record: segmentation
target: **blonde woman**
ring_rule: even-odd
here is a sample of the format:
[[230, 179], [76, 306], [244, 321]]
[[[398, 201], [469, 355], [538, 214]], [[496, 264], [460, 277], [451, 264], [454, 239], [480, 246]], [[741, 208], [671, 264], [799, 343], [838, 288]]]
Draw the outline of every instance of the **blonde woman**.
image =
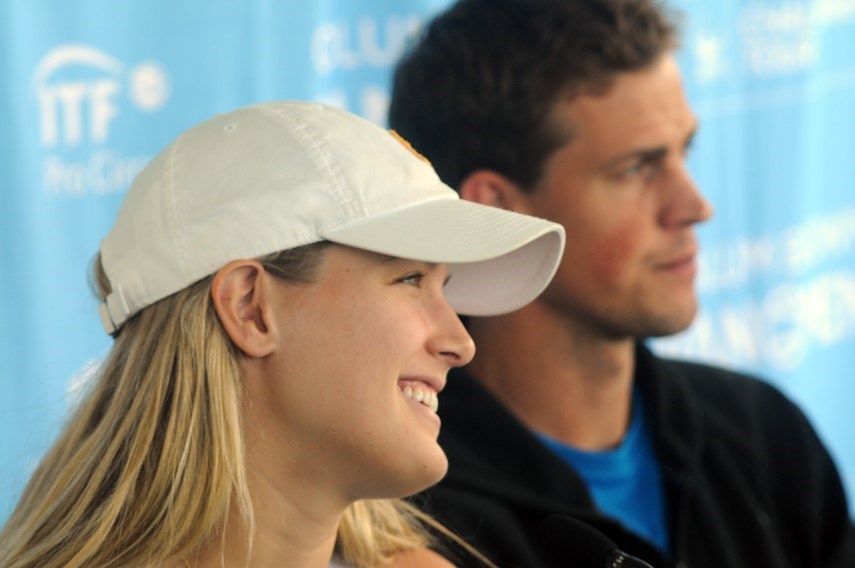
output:
[[0, 536], [0, 567], [286, 567], [450, 566], [427, 549], [426, 519], [398, 499], [436, 483], [446, 472], [447, 460], [435, 440], [441, 423], [435, 411], [448, 369], [470, 361], [475, 347], [455, 313], [486, 315], [517, 309], [541, 292], [553, 275], [564, 244], [564, 231], [554, 223], [465, 202], [440, 182], [430, 166], [398, 137], [353, 115], [317, 103], [281, 102], [250, 106], [214, 118], [186, 132], [162, 152], [137, 176], [93, 265], [102, 321], [115, 342], [91, 390], [39, 467]]

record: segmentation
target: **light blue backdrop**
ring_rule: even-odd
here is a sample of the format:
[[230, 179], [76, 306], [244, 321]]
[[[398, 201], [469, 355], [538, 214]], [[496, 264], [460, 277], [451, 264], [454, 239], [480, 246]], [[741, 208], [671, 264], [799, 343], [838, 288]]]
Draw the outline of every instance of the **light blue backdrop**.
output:
[[[0, 522], [8, 515], [29, 473], [56, 433], [81, 386], [111, 342], [102, 334], [85, 269], [109, 227], [128, 182], [149, 158], [179, 132], [213, 114], [262, 100], [294, 98], [330, 101], [383, 124], [387, 105], [389, 69], [422, 21], [449, 0], [254, 1], [157, 0], [114, 2], [103, 0], [0, 0], [0, 283]], [[855, 360], [855, 41], [855, 0], [675, 2], [688, 16], [682, 61], [688, 92], [702, 123], [691, 167], [719, 213], [700, 233], [704, 250], [701, 279], [703, 311], [689, 333], [655, 344], [657, 349], [756, 371], [779, 385], [805, 408], [839, 463], [851, 493], [855, 488], [855, 442], [850, 435], [855, 387], [848, 368]]]

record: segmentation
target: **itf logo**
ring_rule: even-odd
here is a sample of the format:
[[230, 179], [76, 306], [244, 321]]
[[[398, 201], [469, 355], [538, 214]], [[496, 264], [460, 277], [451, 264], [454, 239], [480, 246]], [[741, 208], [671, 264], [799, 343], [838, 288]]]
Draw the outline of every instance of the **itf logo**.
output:
[[[389, 14], [382, 17], [362, 16], [352, 20], [322, 22], [313, 31], [311, 41], [311, 59], [315, 73], [320, 77], [328, 79], [331, 89], [318, 94], [317, 100], [345, 109], [349, 109], [378, 124], [385, 124], [389, 100], [388, 90], [381, 78], [385, 76], [404, 51], [408, 41], [420, 29], [422, 21], [419, 16]], [[349, 104], [351, 98], [359, 99]]]
[[[160, 110], [168, 100], [170, 87], [167, 75], [159, 64], [152, 62], [142, 63], [130, 69], [123, 63], [108, 54], [86, 45], [68, 44], [58, 46], [45, 55], [38, 63], [33, 75], [33, 83], [39, 111], [41, 144], [43, 149], [52, 153], [44, 158], [42, 171], [45, 190], [50, 194], [82, 195], [88, 192], [108, 193], [126, 188], [132, 178], [148, 160], [148, 156], [126, 157], [107, 147], [112, 126], [126, 100], [138, 111], [150, 113]], [[86, 160], [67, 161], [62, 154], [83, 145], [93, 146], [93, 150]]]

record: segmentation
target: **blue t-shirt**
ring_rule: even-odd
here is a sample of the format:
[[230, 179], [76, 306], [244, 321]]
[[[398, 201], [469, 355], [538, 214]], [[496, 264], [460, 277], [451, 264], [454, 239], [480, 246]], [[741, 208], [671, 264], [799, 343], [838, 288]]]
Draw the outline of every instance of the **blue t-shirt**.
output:
[[604, 451], [586, 451], [577, 449], [541, 434], [540, 439], [551, 449], [574, 468], [586, 483], [596, 504], [604, 513], [623, 522], [628, 528], [666, 552], [670, 550], [670, 545], [664, 503], [664, 492], [660, 464], [655, 454], [640, 395], [636, 389], [633, 394], [631, 423], [623, 441], [616, 449]]

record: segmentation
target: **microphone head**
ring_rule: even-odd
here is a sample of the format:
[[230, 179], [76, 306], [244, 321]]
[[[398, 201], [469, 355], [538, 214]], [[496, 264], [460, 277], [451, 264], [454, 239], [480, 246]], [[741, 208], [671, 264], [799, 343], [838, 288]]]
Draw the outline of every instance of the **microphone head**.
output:
[[536, 533], [537, 539], [547, 559], [556, 566], [587, 568], [602, 568], [610, 565], [610, 553], [617, 550], [617, 545], [610, 539], [594, 528], [574, 518], [564, 515], [550, 515], [544, 519], [538, 527]]

